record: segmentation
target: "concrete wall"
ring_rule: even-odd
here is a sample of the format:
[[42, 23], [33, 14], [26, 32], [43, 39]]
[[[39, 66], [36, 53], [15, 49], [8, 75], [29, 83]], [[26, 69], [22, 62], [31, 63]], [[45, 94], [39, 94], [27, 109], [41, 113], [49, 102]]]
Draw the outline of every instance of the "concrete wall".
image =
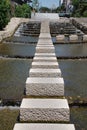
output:
[[8, 24], [4, 29], [3, 31], [0, 31], [0, 42], [4, 39], [12, 36], [19, 25], [24, 22], [29, 22], [29, 19], [22, 18], [18, 18], [15, 17], [11, 18], [10, 22]]

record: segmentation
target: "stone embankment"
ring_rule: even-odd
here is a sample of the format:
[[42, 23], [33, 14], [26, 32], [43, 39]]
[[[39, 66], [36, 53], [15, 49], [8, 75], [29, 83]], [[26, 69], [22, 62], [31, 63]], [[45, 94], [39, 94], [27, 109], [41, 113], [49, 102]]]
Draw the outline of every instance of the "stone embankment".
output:
[[12, 36], [17, 28], [20, 24], [25, 22], [29, 22], [29, 19], [21, 18], [14, 18], [16, 17], [12, 18], [6, 27], [5, 27], [3, 31], [0, 31], [0, 42], [4, 39]]
[[72, 18], [72, 20], [71, 20], [74, 26], [78, 28], [79, 29], [84, 32], [83, 39], [82, 37], [82, 42], [83, 42], [87, 43], [87, 18]]
[[38, 42], [36, 47], [36, 51], [35, 56], [32, 63], [32, 67], [29, 72], [29, 76], [26, 81], [26, 98], [23, 99], [20, 108], [20, 123], [15, 124], [14, 129], [12, 130], [35, 130], [33, 129], [40, 130], [75, 130], [75, 128], [73, 124], [65, 124], [70, 122], [70, 111], [67, 99], [65, 99], [63, 98], [64, 94], [64, 80], [61, 76], [61, 72], [55, 53], [55, 49], [53, 45], [50, 33], [49, 25], [49, 21], [43, 21], [41, 24], [41, 30]]

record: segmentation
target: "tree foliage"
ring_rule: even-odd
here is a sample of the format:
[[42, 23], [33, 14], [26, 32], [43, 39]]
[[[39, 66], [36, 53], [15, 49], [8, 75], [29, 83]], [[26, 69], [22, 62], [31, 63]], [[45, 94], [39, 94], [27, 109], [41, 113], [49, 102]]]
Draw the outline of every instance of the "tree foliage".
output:
[[17, 5], [15, 9], [15, 16], [18, 17], [23, 17], [27, 18], [31, 17], [31, 10], [29, 5], [25, 4], [21, 5]]
[[78, 17], [87, 17], [87, 1], [85, 0], [73, 0], [72, 2], [74, 6], [73, 16]]
[[8, 22], [10, 18], [10, 4], [9, 0], [0, 0], [0, 30], [1, 30], [5, 27]]

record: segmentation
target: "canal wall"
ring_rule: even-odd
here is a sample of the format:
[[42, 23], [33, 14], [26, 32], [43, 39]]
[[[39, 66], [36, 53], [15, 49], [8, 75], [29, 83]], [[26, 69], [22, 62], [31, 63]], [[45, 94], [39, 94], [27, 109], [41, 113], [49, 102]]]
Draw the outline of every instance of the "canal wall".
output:
[[4, 39], [12, 36], [17, 28], [20, 24], [25, 22], [29, 22], [29, 19], [22, 18], [18, 18], [14, 17], [15, 18], [11, 18], [10, 22], [8, 24], [4, 29], [3, 31], [0, 31], [0, 42]]
[[29, 72], [29, 77], [27, 78], [25, 86], [26, 90], [26, 98], [23, 98], [20, 108], [20, 123], [15, 124], [14, 129], [12, 130], [29, 130], [27, 129], [35, 130], [33, 129], [40, 130], [46, 130], [51, 129], [58, 130], [75, 130], [75, 128], [73, 124], [66, 124], [64, 123], [69, 123], [70, 119], [70, 111], [69, 107], [68, 102], [67, 100], [63, 98], [64, 94], [64, 80], [61, 75], [62, 75], [59, 66], [55, 53], [55, 49], [51, 38], [49, 26], [49, 21], [46, 20], [46, 21], [41, 22], [41, 29], [38, 42], [36, 47], [36, 51], [34, 59], [33, 57], [32, 67]]

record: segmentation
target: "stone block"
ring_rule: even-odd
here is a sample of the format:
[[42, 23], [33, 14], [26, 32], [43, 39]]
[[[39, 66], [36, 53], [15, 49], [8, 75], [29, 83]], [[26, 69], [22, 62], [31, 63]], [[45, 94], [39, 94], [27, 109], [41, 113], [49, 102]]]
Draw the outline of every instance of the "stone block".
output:
[[50, 33], [40, 33], [39, 38], [51, 38], [51, 37]]
[[34, 57], [33, 60], [35, 62], [39, 62], [37, 61], [42, 62], [57, 62], [57, 58], [55, 57]]
[[68, 103], [66, 99], [23, 99], [20, 107], [20, 121], [25, 122], [69, 122], [70, 118], [70, 113]]
[[36, 48], [37, 47], [54, 47], [54, 45], [52, 44], [37, 44]]
[[41, 38], [38, 40], [38, 43], [52, 43], [52, 39], [51, 38], [47, 39]]
[[76, 35], [70, 35], [70, 39], [69, 37], [70, 41], [71, 42], [78, 42], [78, 36]]
[[55, 53], [55, 48], [53, 47], [36, 47], [36, 53]]
[[73, 124], [53, 124], [49, 123], [51, 124], [43, 123], [37, 123], [39, 124], [35, 123], [19, 123], [15, 124], [15, 125], [13, 130], [75, 130], [75, 128]]
[[33, 96], [64, 96], [64, 82], [63, 78], [58, 78], [60, 77], [55, 78], [51, 77], [53, 78], [41, 77], [42, 78], [38, 77], [29, 77], [28, 79], [27, 77], [26, 84], [26, 95]]
[[35, 56], [40, 57], [56, 57], [55, 53], [35, 53]]
[[59, 66], [58, 62], [32, 62], [32, 68], [44, 68], [48, 69], [48, 68], [52, 69], [50, 68], [54, 69], [58, 69], [59, 67]]
[[65, 40], [65, 36], [63, 35], [58, 35], [56, 36], [56, 40], [58, 43], [62, 43], [63, 42], [64, 44]]
[[83, 35], [83, 42], [86, 42], [87, 44], [87, 35]]
[[29, 76], [32, 77], [61, 77], [61, 70], [59, 69], [30, 69]]

